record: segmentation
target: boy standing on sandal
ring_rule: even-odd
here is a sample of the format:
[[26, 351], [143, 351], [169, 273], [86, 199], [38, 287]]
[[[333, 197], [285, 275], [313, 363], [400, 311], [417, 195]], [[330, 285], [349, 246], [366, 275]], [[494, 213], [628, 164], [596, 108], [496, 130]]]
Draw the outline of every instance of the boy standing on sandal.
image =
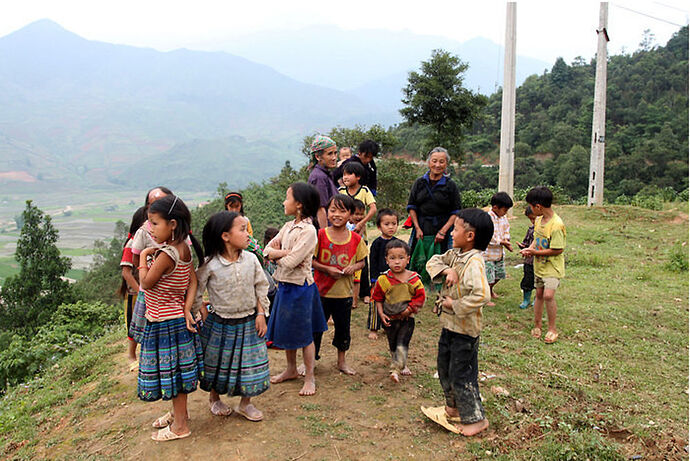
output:
[[542, 317], [544, 304], [546, 304], [548, 327], [544, 340], [547, 344], [554, 343], [558, 337], [558, 333], [556, 329], [556, 316], [557, 306], [555, 298], [555, 292], [565, 274], [564, 251], [566, 243], [566, 231], [564, 223], [551, 207], [553, 199], [552, 191], [545, 187], [537, 187], [530, 190], [525, 199], [537, 217], [534, 224], [534, 240], [529, 247], [520, 251], [523, 256], [534, 256], [534, 279], [536, 290], [536, 295], [534, 305], [534, 315], [535, 325], [531, 333], [534, 338], [541, 338], [542, 330]]
[[490, 300], [490, 290], [485, 272], [483, 253], [494, 233], [492, 220], [487, 213], [476, 208], [467, 208], [457, 213], [453, 233], [453, 248], [442, 255], [435, 255], [427, 262], [426, 269], [434, 283], [445, 282], [441, 292], [441, 309], [440, 318], [442, 329], [439, 341], [437, 365], [441, 385], [445, 395], [446, 405], [443, 410], [446, 421], [457, 424], [458, 431], [466, 436], [473, 436], [486, 429], [490, 425], [484, 413], [478, 386], [478, 355], [479, 337], [481, 330], [482, 306]]
[[[510, 225], [506, 216], [509, 209], [513, 206], [513, 202], [509, 195], [505, 192], [498, 192], [492, 196], [490, 203], [491, 207], [488, 213], [493, 223], [494, 230], [493, 235], [484, 254], [486, 267], [486, 272], [491, 292], [491, 298], [495, 299], [499, 297], [494, 291], [494, 287], [501, 279], [505, 279], [506, 275], [504, 259], [504, 247], [512, 252], [513, 250], [510, 241]], [[489, 301], [486, 306], [494, 306], [493, 301]]]

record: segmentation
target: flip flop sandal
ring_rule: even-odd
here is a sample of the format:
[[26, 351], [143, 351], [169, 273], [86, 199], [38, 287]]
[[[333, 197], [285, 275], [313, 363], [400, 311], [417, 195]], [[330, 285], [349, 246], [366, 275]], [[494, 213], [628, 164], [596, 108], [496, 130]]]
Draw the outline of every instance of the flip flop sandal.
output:
[[442, 426], [446, 429], [456, 434], [462, 434], [459, 428], [448, 421], [445, 410], [445, 407], [426, 407], [422, 406], [421, 409], [424, 414], [430, 419], [436, 423]]
[[191, 436], [191, 430], [183, 434], [177, 434], [173, 432], [170, 428], [170, 426], [166, 426], [158, 431], [159, 432], [152, 433], [151, 437], [153, 441], [161, 442], [168, 441], [185, 438]]
[[220, 400], [215, 400], [210, 406], [210, 411], [213, 415], [218, 416], [228, 416], [232, 414], [233, 410]]
[[137, 362], [139, 361], [134, 361], [129, 364], [129, 372], [134, 372], [138, 370], [139, 363]]
[[552, 344], [556, 342], [558, 338], [558, 333], [548, 332], [547, 333], [545, 336], [544, 341], [547, 344]]
[[[240, 409], [239, 405], [234, 408], [234, 412], [242, 416], [248, 420], [254, 422], [262, 421], [264, 417], [261, 411], [257, 409], [251, 403], [244, 409]], [[255, 410], [252, 412], [251, 410]]]
[[539, 328], [536, 327], [531, 330], [531, 336], [538, 339], [542, 337], [541, 336], [542, 333], [540, 328]]

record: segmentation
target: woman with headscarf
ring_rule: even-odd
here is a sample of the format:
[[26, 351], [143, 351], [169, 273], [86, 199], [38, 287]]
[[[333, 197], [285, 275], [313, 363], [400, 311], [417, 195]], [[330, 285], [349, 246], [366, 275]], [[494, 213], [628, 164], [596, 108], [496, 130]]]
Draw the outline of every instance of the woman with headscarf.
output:
[[446, 174], [446, 170], [450, 162], [450, 157], [446, 149], [442, 147], [436, 147], [429, 152], [428, 163], [429, 170], [413, 184], [408, 201], [407, 209], [411, 219], [413, 227], [410, 243], [413, 253], [411, 264], [411, 268], [421, 274], [425, 282], [429, 281], [425, 268], [426, 261], [434, 254], [439, 254], [448, 250], [450, 233], [455, 220], [455, 214], [461, 209], [461, 202], [458, 187]]
[[308, 183], [313, 185], [319, 193], [320, 199], [320, 205], [317, 214], [317, 220], [320, 228], [324, 228], [328, 227], [328, 222], [326, 212], [326, 208], [331, 197], [338, 193], [330, 171], [337, 166], [337, 147], [335, 142], [329, 137], [321, 135], [317, 135], [314, 139], [310, 147], [313, 167], [308, 179]]

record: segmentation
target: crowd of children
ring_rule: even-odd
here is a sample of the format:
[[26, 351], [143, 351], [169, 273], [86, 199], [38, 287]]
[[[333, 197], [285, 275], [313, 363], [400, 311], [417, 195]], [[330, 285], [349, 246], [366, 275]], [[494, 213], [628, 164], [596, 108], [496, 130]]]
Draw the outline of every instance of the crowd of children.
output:
[[[328, 138], [320, 137], [314, 152], [315, 167], [321, 168], [313, 184], [297, 182], [288, 187], [283, 204], [285, 215], [295, 217], [280, 228], [266, 228], [262, 244], [255, 240], [240, 192], [225, 195], [225, 210], [210, 216], [202, 231], [202, 247], [191, 233], [191, 214], [181, 199], [163, 186], [152, 189], [133, 217], [121, 262], [131, 371], [138, 369], [138, 395], [143, 401], [172, 400], [172, 409], [154, 421], [156, 442], [189, 437], [187, 394], [199, 387], [209, 393], [209, 410], [216, 417], [235, 413], [251, 421], [261, 421], [265, 415], [251, 401], [274, 384], [304, 377], [300, 396], [316, 394], [315, 361], [321, 358], [322, 337], [332, 317], [338, 370], [349, 376], [357, 373], [345, 357], [351, 345], [351, 315], [361, 298], [369, 308], [366, 326], [370, 340], [376, 340], [380, 329], [385, 330], [390, 356], [390, 379], [396, 383], [413, 373], [408, 366], [409, 347], [415, 327], [415, 316], [424, 305], [428, 290], [419, 274], [410, 269], [411, 246], [397, 238], [399, 215], [389, 207], [377, 211], [375, 193], [361, 181], [368, 174], [361, 162], [351, 161], [342, 163], [342, 185], [324, 202], [319, 190], [325, 188], [319, 176], [335, 166], [336, 145]], [[471, 437], [488, 427], [478, 387], [478, 352], [483, 306], [492, 306], [497, 282], [506, 277], [504, 249], [513, 252], [507, 215], [514, 202], [506, 192], [494, 194], [487, 212], [476, 208], [461, 209], [454, 217], [450, 238], [451, 248], [428, 259], [425, 269], [439, 293], [433, 311], [439, 316], [441, 328], [436, 366], [446, 406], [422, 409], [429, 417], [457, 432]], [[535, 288], [533, 337], [541, 338], [543, 308], [547, 310], [546, 344], [557, 341], [555, 293], [564, 274], [565, 225], [551, 207], [553, 196], [547, 187], [536, 187], [527, 194], [525, 214], [532, 223], [523, 241], [517, 244], [524, 259], [521, 310], [529, 306]], [[269, 376], [268, 347], [285, 350], [287, 366], [282, 372]], [[380, 234], [369, 246], [365, 224], [374, 219]], [[239, 404], [230, 407], [221, 396], [240, 396]], [[303, 365], [297, 366], [297, 350], [302, 349]], [[194, 269], [192, 248], [199, 265]], [[138, 362], [135, 345], [141, 344]], [[340, 150], [342, 161], [349, 152]]]

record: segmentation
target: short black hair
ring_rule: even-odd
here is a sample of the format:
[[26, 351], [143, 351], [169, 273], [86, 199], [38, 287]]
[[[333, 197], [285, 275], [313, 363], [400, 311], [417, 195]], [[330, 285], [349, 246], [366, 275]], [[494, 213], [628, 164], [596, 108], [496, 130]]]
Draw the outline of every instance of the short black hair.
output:
[[318, 190], [313, 185], [302, 182], [295, 182], [288, 187], [292, 191], [293, 199], [302, 205], [302, 216], [312, 218], [312, 221], [318, 230], [318, 222], [316, 219], [316, 214], [320, 206], [320, 196]]
[[492, 196], [490, 202], [491, 206], [496, 206], [500, 208], [505, 208], [509, 209], [513, 206], [513, 202], [510, 196], [505, 192], [498, 192]]
[[353, 174], [360, 179], [360, 180], [366, 176], [366, 171], [363, 165], [357, 161], [351, 161], [343, 164], [343, 173]]
[[365, 203], [358, 199], [354, 199], [354, 204], [355, 210], [366, 210], [366, 209]]
[[389, 208], [383, 208], [378, 211], [378, 212], [376, 220], [376, 225], [379, 227], [384, 216], [394, 216], [396, 219], [396, 221], [400, 219], [397, 213], [393, 210]]
[[275, 227], [268, 227], [265, 229], [264, 236], [264, 246], [268, 244], [279, 232], [279, 229]]
[[328, 203], [327, 210], [333, 204], [338, 208], [346, 210], [351, 214], [355, 212], [355, 200], [348, 195], [342, 194], [337, 194], [332, 196]]
[[456, 214], [457, 218], [462, 219], [466, 225], [470, 227], [475, 232], [474, 243], [474, 249], [485, 251], [494, 233], [494, 228], [492, 220], [488, 213], [478, 208], [467, 208], [461, 210]]
[[528, 204], [533, 205], [540, 205], [547, 208], [551, 207], [553, 200], [553, 195], [549, 188], [543, 186], [539, 186], [531, 189], [526, 195], [525, 200]]
[[528, 217], [533, 214], [534, 214], [534, 212], [531, 206], [528, 203], [525, 208], [524, 215]]
[[379, 145], [374, 141], [369, 139], [364, 141], [359, 144], [358, 149], [358, 153], [364, 153], [371, 154], [375, 157], [379, 152]]
[[411, 250], [409, 245], [403, 241], [399, 239], [393, 238], [386, 244], [385, 249], [385, 257], [391, 249], [399, 248], [403, 248], [408, 256], [412, 255], [411, 254]]

